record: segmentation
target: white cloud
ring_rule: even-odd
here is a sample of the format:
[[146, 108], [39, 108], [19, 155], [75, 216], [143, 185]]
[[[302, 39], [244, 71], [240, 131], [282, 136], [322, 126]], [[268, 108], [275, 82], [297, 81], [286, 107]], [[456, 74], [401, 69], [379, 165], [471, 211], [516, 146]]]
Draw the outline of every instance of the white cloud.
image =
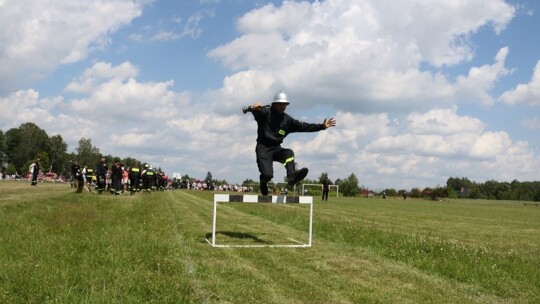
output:
[[215, 12], [211, 10], [204, 10], [195, 12], [190, 16], [187, 19], [182, 27], [181, 26], [183, 21], [182, 17], [174, 16], [167, 22], [160, 21], [158, 26], [144, 26], [141, 31], [137, 33], [133, 33], [128, 36], [129, 39], [136, 42], [161, 42], [176, 41], [188, 36], [193, 39], [198, 39], [204, 31], [201, 24], [206, 17], [212, 18], [215, 16]]
[[73, 91], [85, 96], [81, 98], [66, 100], [62, 97], [48, 98], [41, 98], [36, 90], [19, 91], [4, 98], [0, 98], [2, 129], [10, 129], [30, 120], [53, 134], [60, 133], [73, 149], [81, 136], [94, 139], [93, 144], [101, 148], [106, 153], [117, 151], [131, 155], [139, 155], [147, 150], [155, 151], [168, 146], [169, 137], [166, 133], [168, 121], [185, 115], [189, 118], [189, 113], [179, 112], [189, 106], [190, 98], [188, 94], [171, 91], [173, 82], [139, 82], [134, 78], [139, 71], [129, 61], [116, 66], [106, 62], [97, 62], [74, 81], [69, 84], [66, 90]]
[[540, 130], [540, 119], [537, 117], [530, 117], [532, 118], [527, 118], [522, 120], [522, 125], [527, 128], [533, 130]]
[[496, 82], [499, 78], [512, 72], [512, 70], [508, 70], [505, 66], [505, 60], [508, 54], [509, 50], [506, 46], [505, 48], [500, 49], [496, 56], [494, 65], [486, 65], [479, 67], [474, 67], [470, 69], [467, 76], [459, 76], [456, 84], [457, 98], [463, 101], [475, 102], [486, 105], [493, 105], [493, 99], [489, 93], [489, 92], [494, 86]]
[[110, 79], [115, 79], [121, 81], [136, 77], [138, 73], [138, 68], [134, 66], [129, 62], [125, 62], [113, 68], [110, 63], [100, 61], [95, 63], [91, 68], [86, 69], [81, 77], [66, 86], [65, 91], [69, 92], [84, 93], [89, 93], [93, 91], [98, 82]]
[[102, 48], [110, 44], [108, 35], [114, 32], [122, 26], [127, 24], [142, 14], [142, 8], [147, 1], [116, 0], [108, 1], [44, 1], [34, 0], [21, 2], [12, 0], [6, 2], [0, 13], [0, 72], [0, 92], [4, 92], [14, 88], [23, 83], [30, 83], [34, 80], [43, 77], [59, 65], [73, 63], [85, 58], [94, 50]]
[[[169, 119], [176, 116], [181, 108], [187, 105], [187, 99], [185, 95], [175, 93], [169, 90], [173, 84], [172, 81], [153, 83], [140, 83], [132, 77], [125, 81], [121, 81], [117, 79], [112, 79], [106, 82], [99, 84], [95, 89], [88, 97], [74, 100], [69, 103], [69, 108], [74, 112], [84, 115], [91, 115], [100, 116], [100, 120], [105, 122], [120, 121], [124, 124], [129, 125], [137, 125], [143, 123], [147, 123], [157, 122], [162, 119]], [[128, 117], [133, 117], [133, 119], [128, 119]]]
[[478, 119], [472, 117], [460, 116], [456, 114], [457, 109], [455, 106], [454, 108], [436, 109], [431, 110], [427, 113], [412, 113], [408, 115], [408, 126], [406, 130], [409, 133], [420, 135], [426, 134], [439, 135], [450, 135], [468, 133], [475, 134], [479, 134], [483, 131], [484, 127], [483, 123]]
[[[434, 181], [438, 180], [442, 185], [450, 176], [466, 176], [477, 180], [496, 179], [502, 181], [515, 179], [524, 180], [536, 178], [536, 174], [530, 164], [540, 164], [540, 159], [525, 142], [513, 142], [506, 132], [487, 132], [483, 130], [483, 124], [477, 119], [466, 116], [459, 116], [455, 109], [437, 109], [422, 113], [412, 113], [407, 118], [404, 129], [397, 130], [395, 135], [382, 137], [374, 140], [367, 145], [361, 159], [357, 160], [360, 166], [365, 165], [372, 170], [393, 175], [387, 177], [399, 184], [398, 177], [412, 176], [415, 181], [425, 179]], [[371, 164], [363, 164], [366, 159]]]
[[172, 41], [180, 39], [183, 36], [173, 31], [166, 31], [160, 30], [162, 31], [158, 31], [153, 37], [152, 40], [159, 41]]
[[511, 105], [522, 103], [531, 106], [540, 106], [540, 61], [538, 61], [534, 69], [533, 74], [529, 83], [517, 85], [515, 88], [506, 92], [501, 95], [500, 100], [505, 103]]
[[[274, 79], [271, 90], [284, 89], [296, 96], [302, 96], [301, 104], [305, 104], [309, 101], [318, 105], [331, 103], [337, 109], [348, 111], [403, 111], [421, 109], [427, 104], [436, 103], [443, 106], [463, 100], [490, 105], [492, 101], [488, 93], [498, 79], [509, 72], [503, 65], [508, 49], [502, 49], [497, 56], [495, 64], [471, 69], [468, 75], [459, 77], [455, 82], [442, 73], [422, 70], [421, 63], [427, 63], [434, 67], [450, 66], [470, 60], [474, 54], [470, 37], [482, 27], [491, 27], [498, 34], [514, 16], [515, 9], [502, 1], [448, 2], [420, 3], [416, 1], [366, 1], [285, 2], [279, 7], [269, 4], [246, 14], [236, 21], [241, 36], [208, 52], [209, 57], [218, 59], [225, 66], [242, 72], [259, 71], [258, 75], [269, 75]], [[269, 88], [261, 87], [257, 92], [265, 92]], [[260, 82], [252, 77], [254, 83]]]

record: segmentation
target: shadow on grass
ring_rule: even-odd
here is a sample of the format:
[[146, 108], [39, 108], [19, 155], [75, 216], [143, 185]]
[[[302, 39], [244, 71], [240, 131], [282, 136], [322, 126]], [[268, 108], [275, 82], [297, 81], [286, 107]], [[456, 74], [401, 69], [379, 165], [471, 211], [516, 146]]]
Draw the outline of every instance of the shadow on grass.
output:
[[[271, 244], [273, 243], [263, 240], [256, 236], [248, 233], [239, 232], [225, 231], [216, 231], [216, 239], [218, 234], [233, 238], [245, 240], [250, 240], [254, 242], [254, 243], [263, 244]], [[208, 233], [207, 232], [206, 237], [207, 241], [212, 239], [212, 233]]]

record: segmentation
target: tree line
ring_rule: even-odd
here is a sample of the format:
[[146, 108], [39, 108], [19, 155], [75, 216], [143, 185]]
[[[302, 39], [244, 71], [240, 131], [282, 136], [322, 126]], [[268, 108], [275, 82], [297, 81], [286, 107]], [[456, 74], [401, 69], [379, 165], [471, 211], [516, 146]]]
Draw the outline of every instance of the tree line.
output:
[[409, 191], [403, 190], [397, 190], [389, 188], [382, 191], [388, 196], [403, 196], [404, 194], [412, 198], [425, 198], [429, 199], [452, 198], [475, 199], [506, 200], [531, 201], [540, 201], [540, 181], [524, 181], [522, 182], [515, 180], [511, 182], [500, 182], [493, 180], [489, 180], [485, 182], [474, 182], [465, 177], [449, 177], [445, 186], [439, 186], [432, 188], [428, 187], [421, 190], [418, 188], [414, 188]]
[[111, 155], [104, 155], [98, 147], [93, 146], [90, 138], [81, 138], [75, 151], [68, 153], [68, 146], [60, 134], [50, 136], [42, 129], [32, 122], [22, 123], [18, 128], [12, 128], [6, 131], [0, 130], [0, 157], [1, 173], [4, 175], [15, 175], [24, 176], [27, 172], [30, 165], [36, 158], [40, 159], [42, 172], [54, 172], [62, 176], [68, 176], [70, 173], [71, 162], [76, 159], [80, 165], [96, 166], [100, 159], [104, 157], [109, 161], [121, 161], [126, 167], [133, 166], [136, 162], [143, 163], [132, 157], [122, 158]]

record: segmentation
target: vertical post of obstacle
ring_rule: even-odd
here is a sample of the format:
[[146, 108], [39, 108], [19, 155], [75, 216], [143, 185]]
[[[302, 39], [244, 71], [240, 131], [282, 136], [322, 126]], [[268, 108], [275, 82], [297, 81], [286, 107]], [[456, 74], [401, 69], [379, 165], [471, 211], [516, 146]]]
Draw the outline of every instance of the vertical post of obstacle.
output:
[[214, 202], [213, 219], [212, 237], [212, 246], [215, 247], [216, 235], [216, 229], [217, 211], [217, 204], [216, 197], [214, 197]]
[[311, 247], [312, 245], [312, 237], [313, 213], [313, 203], [310, 203], [310, 209], [309, 226], [309, 234], [308, 247]]

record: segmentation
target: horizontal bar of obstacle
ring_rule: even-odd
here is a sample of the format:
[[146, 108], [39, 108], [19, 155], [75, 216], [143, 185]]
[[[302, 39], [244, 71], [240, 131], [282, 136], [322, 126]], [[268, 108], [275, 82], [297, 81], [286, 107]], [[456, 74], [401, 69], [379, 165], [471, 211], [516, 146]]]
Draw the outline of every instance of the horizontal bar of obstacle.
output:
[[256, 203], [290, 203], [309, 204], [313, 203], [313, 196], [271, 196], [249, 195], [242, 195], [220, 194], [214, 194], [214, 202], [233, 202]]

